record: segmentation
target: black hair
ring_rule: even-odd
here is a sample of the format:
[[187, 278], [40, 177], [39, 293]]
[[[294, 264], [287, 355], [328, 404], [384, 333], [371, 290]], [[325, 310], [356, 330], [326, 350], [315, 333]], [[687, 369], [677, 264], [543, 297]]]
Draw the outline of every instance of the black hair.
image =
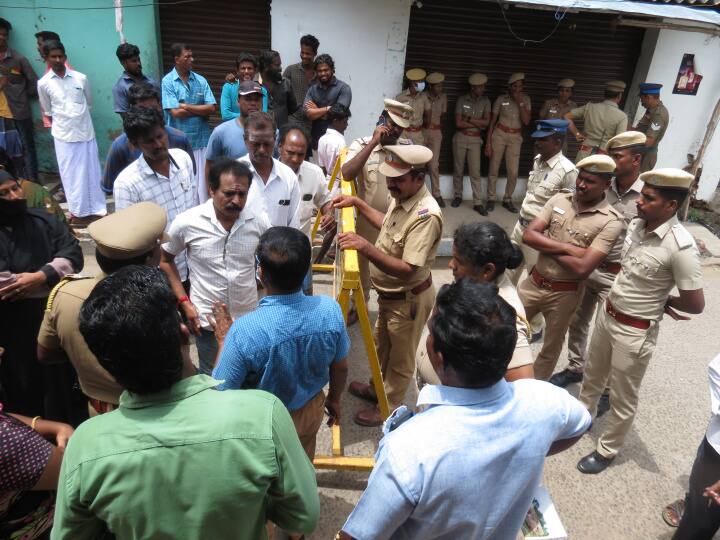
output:
[[236, 68], [239, 69], [241, 62], [251, 62], [257, 71], [258, 65], [258, 61], [256, 57], [252, 54], [248, 52], [241, 52], [236, 59]]
[[272, 64], [274, 59], [280, 56], [278, 52], [274, 50], [262, 50], [260, 53], [258, 61], [259, 61], [259, 71], [263, 72]]
[[454, 235], [454, 245], [458, 258], [464, 263], [471, 265], [474, 270], [478, 272], [488, 263], [493, 263], [496, 269], [493, 279], [506, 270], [518, 268], [523, 263], [523, 255], [519, 247], [511, 242], [506, 232], [498, 224], [491, 222], [476, 222], [468, 224], [464, 224], [457, 228]]
[[51, 40], [60, 41], [60, 37], [57, 33], [50, 31], [40, 31], [36, 33], [35, 32], [34, 36], [41, 39], [45, 41]]
[[614, 99], [622, 95], [624, 93], [621, 91], [616, 91], [608, 89], [604, 89], [604, 98], [607, 99]]
[[274, 133], [276, 129], [275, 121], [272, 115], [266, 112], [258, 111], [253, 111], [245, 120], [245, 126], [244, 130], [246, 137], [250, 130], [270, 130]]
[[135, 83], [130, 86], [128, 90], [128, 103], [131, 107], [135, 105], [140, 101], [143, 101], [149, 99], [156, 99], [160, 104], [161, 100], [158, 90], [153, 84], [144, 81], [139, 83]]
[[230, 158], [222, 158], [215, 162], [214, 162], [209, 171], [208, 178], [208, 184], [211, 190], [215, 191], [219, 188], [221, 175], [229, 173], [238, 178], [243, 177], [248, 179], [248, 187], [252, 184], [253, 173], [247, 164]]
[[315, 36], [308, 34], [301, 37], [300, 42], [301, 46], [310, 46], [313, 50], [314, 54], [317, 54], [320, 42]]
[[10, 22], [3, 18], [0, 18], [0, 29], [5, 29], [8, 33], [12, 30], [12, 26]]
[[4, 148], [0, 147], [0, 166], [2, 166], [6, 172], [12, 175], [13, 177], [18, 178], [17, 170], [15, 164], [12, 159], [9, 155]]
[[118, 59], [121, 63], [126, 60], [136, 57], [140, 56], [140, 49], [135, 45], [127, 43], [123, 43], [118, 46], [116, 50], [116, 55]]
[[83, 304], [79, 316], [79, 329], [89, 348], [101, 364], [125, 389], [138, 394], [147, 394], [166, 390], [182, 378], [183, 360], [181, 352], [182, 337], [175, 296], [164, 273], [156, 267], [131, 265], [123, 267], [97, 284]]
[[265, 279], [281, 293], [292, 293], [297, 291], [301, 288], [311, 262], [311, 248], [308, 236], [296, 228], [277, 226], [267, 230], [260, 238], [256, 253]]
[[561, 146], [564, 144], [565, 139], [565, 135], [566, 134], [562, 133], [555, 132], [548, 136], [552, 140], [557, 144]]
[[689, 193], [689, 190], [678, 188], [663, 187], [659, 187], [648, 185], [648, 187], [655, 189], [657, 193], [660, 197], [666, 201], [672, 201], [674, 200], [677, 204], [678, 209], [682, 206]]
[[61, 41], [55, 40], [49, 40], [43, 42], [43, 53], [47, 56], [49, 55], [50, 51], [55, 50], [61, 50], [64, 56], [66, 54], [64, 46]]
[[123, 128], [128, 138], [131, 142], [147, 134], [156, 126], [160, 126], [164, 127], [164, 118], [162, 113], [154, 108], [130, 107], [123, 117]]
[[608, 153], [616, 150], [621, 151], [628, 150], [632, 156], [639, 155], [644, 155], [647, 151], [647, 146], [644, 144], [636, 144], [634, 145], [626, 146], [618, 149], [610, 148], [608, 149]]
[[180, 42], [176, 42], [171, 44], [170, 49], [172, 55], [174, 59], [182, 55], [183, 50], [192, 50], [187, 44]]
[[283, 145], [288, 135], [291, 131], [296, 130], [302, 134], [305, 139], [307, 145], [309, 145], [311, 141], [310, 135], [305, 128], [298, 124], [294, 125], [290, 124], [287, 124], [280, 129], [279, 138], [279, 144]]
[[342, 120], [351, 117], [350, 109], [346, 106], [340, 103], [334, 103], [331, 107], [327, 114], [328, 121], [331, 122], [335, 120]]
[[103, 255], [96, 247], [95, 254], [95, 258], [103, 273], [109, 275], [124, 267], [134, 265], [144, 266], [147, 262], [148, 258], [152, 257], [154, 249], [143, 254], [127, 259], [113, 259]]
[[318, 66], [322, 64], [327, 64], [334, 73], [335, 69], [334, 59], [328, 54], [320, 54], [315, 58], [313, 66], [317, 71]]
[[492, 284], [475, 282], [468, 279], [462, 279], [452, 284], [443, 286], [438, 293], [435, 306], [436, 311], [431, 319], [429, 328], [433, 338], [433, 347], [435, 351], [442, 354], [445, 365], [453, 368], [467, 386], [480, 387], [491, 386], [503, 378], [514, 351], [517, 339], [516, 312], [498, 293], [497, 288]]

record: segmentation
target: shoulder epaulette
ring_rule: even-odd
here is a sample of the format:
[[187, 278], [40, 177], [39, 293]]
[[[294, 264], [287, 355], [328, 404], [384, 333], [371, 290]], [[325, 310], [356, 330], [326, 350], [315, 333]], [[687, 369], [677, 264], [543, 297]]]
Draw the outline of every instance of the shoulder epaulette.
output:
[[45, 310], [49, 312], [52, 308], [54, 300], [57, 294], [62, 287], [68, 283], [74, 281], [84, 279], [89, 279], [91, 276], [83, 276], [75, 274], [71, 274], [64, 277], [54, 286], [49, 295], [47, 301]]
[[696, 245], [694, 238], [690, 233], [682, 224], [678, 223], [673, 225], [671, 229], [678, 245], [680, 249], [685, 249], [692, 246]]

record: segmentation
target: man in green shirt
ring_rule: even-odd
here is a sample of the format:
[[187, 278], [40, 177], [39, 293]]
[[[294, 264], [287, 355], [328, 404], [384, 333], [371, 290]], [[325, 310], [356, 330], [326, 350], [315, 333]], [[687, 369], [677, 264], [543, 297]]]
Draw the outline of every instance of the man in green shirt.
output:
[[128, 266], [112, 274], [97, 285], [83, 305], [79, 319], [81, 333], [102, 366], [127, 390], [120, 397], [119, 409], [91, 419], [81, 425], [68, 444], [61, 469], [52, 538], [80, 540], [100, 537], [106, 530], [119, 540], [130, 538], [164, 538], [187, 539], [212, 538], [254, 539], [265, 538], [268, 519], [287, 531], [306, 535], [315, 528], [319, 513], [319, 501], [314, 470], [299, 441], [290, 415], [279, 400], [267, 392], [254, 390], [214, 391], [218, 381], [195, 373], [187, 349], [188, 330], [180, 324], [175, 298], [163, 273], [157, 268]]

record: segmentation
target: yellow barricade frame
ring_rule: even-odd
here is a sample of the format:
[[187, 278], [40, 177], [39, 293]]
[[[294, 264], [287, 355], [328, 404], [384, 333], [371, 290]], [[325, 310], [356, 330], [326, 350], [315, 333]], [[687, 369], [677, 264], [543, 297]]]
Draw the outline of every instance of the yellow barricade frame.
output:
[[[340, 306], [346, 323], [351, 304], [354, 303], [367, 355], [374, 388], [378, 399], [378, 404], [383, 420], [389, 416], [389, 406], [385, 390], [366, 303], [360, 278], [358, 255], [357, 250], [339, 250], [334, 264], [328, 265], [313, 264], [313, 270], [319, 271], [334, 272], [334, 294]], [[318, 455], [313, 459], [316, 469], [371, 471], [374, 465], [374, 457], [360, 456], [345, 456], [341, 436], [341, 427], [335, 424], [332, 428], [332, 445], [331, 456]], [[356, 195], [355, 183], [342, 178], [341, 167], [345, 159], [347, 149], [343, 148], [339, 155], [332, 173], [329, 187], [331, 191], [338, 180], [343, 195]], [[339, 209], [338, 232], [356, 232], [356, 219], [354, 206]], [[317, 215], [312, 231], [313, 239], [317, 232], [321, 215]]]

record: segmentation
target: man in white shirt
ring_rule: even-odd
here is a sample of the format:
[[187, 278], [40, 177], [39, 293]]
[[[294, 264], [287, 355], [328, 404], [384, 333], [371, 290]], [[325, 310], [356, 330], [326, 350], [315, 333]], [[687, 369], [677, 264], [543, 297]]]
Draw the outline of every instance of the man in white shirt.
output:
[[[219, 346], [209, 319], [214, 304], [220, 302], [226, 304], [233, 319], [256, 308], [258, 299], [255, 271], [255, 254], [260, 237], [271, 225], [266, 215], [246, 205], [253, 175], [247, 164], [221, 157], [209, 170], [208, 179], [210, 199], [201, 205], [184, 212], [173, 221], [168, 233], [169, 241], [162, 246], [162, 260], [160, 266], [167, 275], [191, 330], [196, 336], [201, 374], [211, 374]], [[187, 295], [175, 263], [175, 255], [187, 252], [190, 272], [190, 299]]]
[[[166, 209], [168, 220], [166, 231], [178, 215], [199, 203], [192, 160], [187, 152], [176, 148], [168, 149], [168, 138], [162, 113], [155, 109], [133, 107], [126, 112], [124, 119], [124, 129], [129, 141], [142, 152], [140, 157], [123, 170], [116, 178], [113, 189], [116, 209], [121, 209], [142, 201], [153, 202]], [[175, 260], [181, 278], [189, 291], [187, 262], [185, 254], [181, 252]]]
[[328, 114], [329, 126], [324, 135], [319, 139], [317, 153], [317, 163], [329, 177], [333, 172], [337, 158], [341, 149], [347, 146], [344, 136], [351, 114], [349, 108], [339, 103], [332, 105]]
[[299, 229], [299, 216], [300, 190], [296, 174], [286, 165], [272, 157], [275, 146], [275, 122], [270, 114], [263, 112], [253, 112], [246, 118], [245, 125], [244, 138], [248, 153], [237, 161], [247, 163], [253, 173], [253, 179], [248, 197], [247, 206], [261, 209], [267, 214], [272, 226], [288, 226]]
[[[332, 196], [328, 188], [327, 180], [320, 167], [304, 160], [310, 141], [309, 136], [304, 129], [296, 125], [283, 127], [280, 134], [280, 161], [290, 167], [297, 176], [300, 188], [301, 196], [299, 207], [299, 229], [309, 237], [312, 246], [311, 230], [314, 223], [314, 211], [318, 210], [322, 214], [321, 229], [334, 237], [333, 227], [335, 223], [332, 205]], [[303, 291], [307, 296], [312, 296], [312, 265], [311, 263], [303, 285]]]
[[44, 115], [52, 118], [51, 134], [53, 138], [60, 176], [70, 211], [72, 224], [85, 225], [106, 214], [105, 196], [100, 186], [101, 171], [95, 134], [90, 113], [92, 98], [89, 84], [86, 75], [66, 67], [66, 56], [63, 44], [58, 41], [48, 41], [43, 44], [43, 49], [51, 68], [38, 82], [38, 93], [41, 106]]

